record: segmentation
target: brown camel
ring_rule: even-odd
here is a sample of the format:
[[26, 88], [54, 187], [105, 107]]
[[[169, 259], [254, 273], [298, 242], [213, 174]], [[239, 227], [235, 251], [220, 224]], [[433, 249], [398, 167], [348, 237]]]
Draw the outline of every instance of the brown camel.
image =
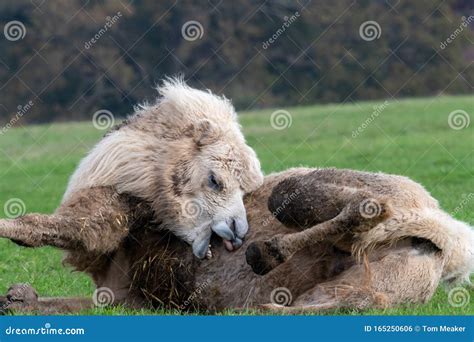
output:
[[474, 269], [474, 233], [468, 225], [452, 218], [440, 209], [437, 202], [419, 185], [404, 177], [336, 169], [292, 169], [281, 173], [268, 176], [260, 188], [246, 195], [245, 204], [250, 229], [243, 247], [231, 253], [226, 252], [223, 239], [211, 238], [213, 257], [208, 260], [199, 260], [186, 245], [167, 230], [160, 229], [160, 222], [153, 221], [154, 211], [145, 201], [123, 194], [119, 196], [113, 187], [99, 187], [80, 190], [74, 200], [65, 201], [51, 220], [49, 216], [30, 215], [14, 220], [0, 220], [0, 235], [24, 246], [54, 246], [67, 250], [66, 262], [91, 275], [97, 287], [93, 300], [80, 298], [39, 298], [31, 287], [24, 285], [13, 286], [3, 301], [6, 309], [47, 313], [70, 312], [98, 305], [121, 304], [134, 308], [147, 307], [173, 308], [185, 311], [198, 310], [214, 311], [228, 309], [259, 308], [266, 310], [295, 313], [340, 308], [364, 309], [374, 307], [389, 307], [404, 303], [420, 303], [429, 300], [441, 281], [454, 282], [466, 280]]

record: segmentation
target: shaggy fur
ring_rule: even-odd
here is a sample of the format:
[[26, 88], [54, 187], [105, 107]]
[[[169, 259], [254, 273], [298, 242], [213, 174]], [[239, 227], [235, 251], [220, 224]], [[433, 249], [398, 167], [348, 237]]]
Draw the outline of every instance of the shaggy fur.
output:
[[[114, 294], [114, 304], [120, 303], [134, 307], [162, 307], [183, 310], [217, 310], [247, 308], [261, 308], [265, 310], [293, 313], [341, 308], [361, 309], [393, 306], [404, 303], [419, 303], [429, 300], [440, 282], [444, 280], [449, 282], [466, 280], [474, 270], [474, 234], [469, 226], [452, 218], [440, 209], [437, 202], [419, 185], [404, 177], [334, 169], [293, 169], [266, 177], [263, 186], [244, 197], [250, 227], [246, 246], [232, 253], [226, 252], [222, 240], [213, 239], [213, 259], [201, 261], [193, 257], [189, 249], [172, 235], [161, 230], [152, 222], [153, 208], [139, 199], [117, 194], [113, 187], [102, 187], [80, 191], [62, 214], [66, 216], [69, 211], [91, 216], [103, 202], [108, 204], [101, 223], [113, 225], [115, 233], [108, 236], [109, 240], [120, 241], [119, 246], [108, 252], [89, 253], [88, 246], [70, 244], [68, 263], [92, 276], [98, 288], [107, 286]], [[13, 287], [17, 300], [10, 304], [6, 296], [7, 307], [15, 310], [57, 312], [84, 309], [84, 300], [36, 299], [32, 289], [26, 287], [25, 296], [18, 296], [18, 287]], [[0, 220], [0, 235], [25, 244], [31, 243], [27, 236], [6, 235], [9, 225]], [[53, 238], [50, 245], [62, 247]]]
[[103, 225], [100, 216], [89, 218], [83, 225], [81, 217], [71, 212], [64, 216], [64, 209], [77, 201], [79, 192], [97, 187], [109, 186], [114, 188], [117, 194], [126, 194], [150, 204], [156, 221], [160, 223], [160, 229], [167, 229], [193, 246], [194, 254], [200, 258], [208, 254], [209, 241], [213, 230], [224, 238], [231, 241], [229, 249], [238, 248], [248, 229], [243, 201], [244, 193], [254, 190], [263, 183], [263, 177], [255, 152], [245, 143], [234, 108], [228, 100], [210, 93], [190, 88], [182, 80], [168, 79], [158, 89], [160, 96], [155, 104], [138, 108], [136, 113], [124, 123], [105, 136], [82, 161], [70, 180], [61, 205], [55, 216], [34, 215], [22, 219], [18, 234], [32, 237], [37, 236], [37, 241], [29, 241], [30, 246], [42, 244], [41, 237], [30, 232], [45, 230], [44, 234], [61, 237], [81, 235], [83, 244], [91, 252], [107, 252], [118, 247], [119, 240], [107, 240], [107, 235], [115, 233], [110, 225]]

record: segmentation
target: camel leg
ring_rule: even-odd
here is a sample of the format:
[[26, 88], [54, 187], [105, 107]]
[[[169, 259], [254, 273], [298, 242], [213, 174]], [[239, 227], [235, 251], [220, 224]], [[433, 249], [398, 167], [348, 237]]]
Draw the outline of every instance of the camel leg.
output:
[[83, 249], [89, 252], [106, 253], [114, 250], [127, 235], [130, 223], [129, 213], [130, 209], [125, 199], [117, 195], [111, 188], [96, 188], [84, 190], [71, 200], [65, 203], [58, 209], [57, 213], [52, 215], [32, 214], [15, 219], [0, 219], [0, 237], [10, 239], [20, 245], [31, 247], [39, 247], [47, 245], [70, 250]]
[[94, 308], [93, 300], [89, 298], [63, 298], [59, 297], [55, 298], [39, 298], [36, 290], [27, 284], [16, 284], [10, 287], [6, 296], [0, 296], [0, 313], [33, 313], [46, 315], [55, 314], [77, 313], [83, 310]]
[[386, 255], [377, 260], [356, 265], [342, 273], [333, 280], [317, 285], [301, 295], [289, 306], [283, 306], [271, 303], [262, 305], [259, 309], [276, 313], [282, 313], [295, 314], [340, 309], [362, 310], [372, 308], [386, 308], [401, 304], [412, 303], [424, 303], [430, 299], [438, 286], [442, 274], [443, 263], [440, 255], [433, 250], [427, 251], [418, 246], [410, 247], [391, 248]]
[[[337, 216], [329, 220], [316, 225], [310, 228], [291, 234], [283, 234], [277, 235], [267, 240], [253, 242], [248, 248], [246, 254], [247, 262], [252, 268], [254, 272], [260, 275], [264, 275], [293, 256], [298, 251], [322, 241], [329, 237], [348, 232], [367, 230], [375, 226], [390, 216], [390, 209], [388, 204], [385, 200], [378, 198], [378, 199], [365, 192], [357, 192], [349, 199], [347, 204]], [[368, 206], [374, 206], [369, 209]]]
[[82, 312], [80, 311], [91, 309], [95, 307], [91, 299], [87, 298], [61, 297], [57, 297], [53, 298], [40, 298], [35, 302], [12, 302], [5, 306], [3, 310], [0, 311], [9, 312], [20, 314], [25, 313], [32, 313], [44, 315], [72, 314]]
[[[27, 247], [39, 247], [49, 245], [65, 249], [70, 249], [77, 248], [81, 239], [76, 232], [80, 232], [80, 228], [74, 218], [57, 215], [52, 215], [30, 214], [17, 219], [4, 219], [0, 220], [0, 237], [8, 238], [20, 245]], [[75, 228], [75, 231], [63, 230], [63, 227]]]

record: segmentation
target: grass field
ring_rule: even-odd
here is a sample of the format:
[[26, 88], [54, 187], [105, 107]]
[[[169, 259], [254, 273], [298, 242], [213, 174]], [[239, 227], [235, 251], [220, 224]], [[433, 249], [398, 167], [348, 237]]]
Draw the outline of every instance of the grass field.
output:
[[[449, 112], [461, 109], [473, 115], [474, 97], [462, 96], [449, 97], [426, 98], [381, 102], [363, 102], [351, 104], [288, 108], [292, 121], [291, 126], [281, 130], [274, 129], [271, 124], [271, 115], [274, 110], [242, 113], [241, 122], [249, 143], [257, 150], [265, 174], [295, 166], [334, 167], [386, 172], [406, 175], [423, 184], [441, 204], [446, 211], [453, 213], [455, 217], [474, 225], [474, 124], [459, 130], [452, 129], [448, 123]], [[33, 126], [8, 130], [4, 135], [0, 135], [0, 216], [4, 217], [3, 206], [10, 198], [19, 198], [25, 203], [27, 212], [51, 213], [59, 204], [68, 179], [80, 160], [104, 133], [94, 128], [91, 122]], [[44, 296], [91, 296], [94, 288], [90, 280], [85, 275], [73, 272], [61, 266], [61, 252], [51, 248], [31, 249], [21, 248], [6, 240], [0, 240], [0, 293], [5, 293], [10, 283], [29, 282]], [[454, 314], [474, 314], [474, 300], [459, 309], [449, 305], [447, 292], [441, 287], [428, 304], [385, 310], [371, 310], [361, 314]], [[142, 311], [137, 312], [117, 308], [91, 310], [89, 314], [130, 314], [151, 313]], [[339, 314], [357, 314], [352, 312], [335, 312]], [[470, 296], [474, 299], [474, 291], [470, 288]], [[377, 105], [383, 105], [378, 109], [373, 108]]]

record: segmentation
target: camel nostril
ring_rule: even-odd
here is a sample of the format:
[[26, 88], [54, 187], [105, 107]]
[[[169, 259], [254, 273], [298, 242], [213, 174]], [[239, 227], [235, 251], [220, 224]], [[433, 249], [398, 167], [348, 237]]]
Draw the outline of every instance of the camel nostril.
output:
[[230, 221], [229, 228], [230, 226], [230, 228], [234, 233], [235, 235], [236, 231], [236, 220], [232, 218]]
[[234, 219], [234, 227], [233, 229], [237, 237], [243, 239], [246, 235], [248, 233], [249, 227], [246, 217], [242, 218], [238, 218], [240, 217]]

